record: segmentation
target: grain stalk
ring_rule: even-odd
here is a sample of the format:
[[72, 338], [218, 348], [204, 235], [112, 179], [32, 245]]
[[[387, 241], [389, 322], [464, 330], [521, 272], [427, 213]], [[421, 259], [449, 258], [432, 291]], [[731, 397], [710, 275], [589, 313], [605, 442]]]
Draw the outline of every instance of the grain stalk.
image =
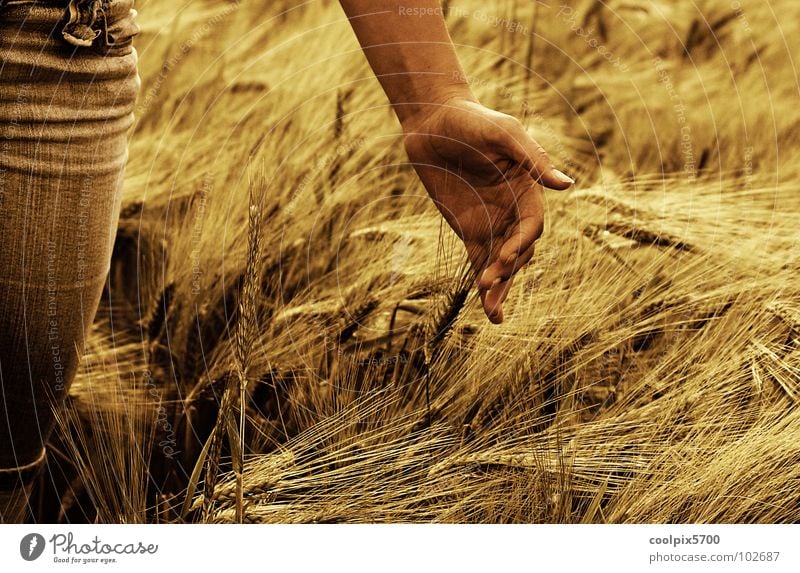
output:
[[[213, 508], [214, 492], [219, 466], [219, 460], [223, 434], [227, 433], [231, 449], [233, 471], [236, 479], [236, 519], [241, 523], [243, 519], [243, 461], [245, 445], [246, 395], [251, 358], [251, 352], [259, 331], [257, 304], [261, 242], [261, 213], [260, 204], [254, 200], [251, 188], [248, 228], [248, 255], [239, 298], [238, 317], [233, 336], [234, 369], [235, 375], [228, 378], [216, 424], [210, 438], [211, 442], [206, 465], [206, 475], [203, 510], [204, 519], [208, 519]], [[233, 412], [238, 405], [239, 410], [238, 429], [233, 420]]]

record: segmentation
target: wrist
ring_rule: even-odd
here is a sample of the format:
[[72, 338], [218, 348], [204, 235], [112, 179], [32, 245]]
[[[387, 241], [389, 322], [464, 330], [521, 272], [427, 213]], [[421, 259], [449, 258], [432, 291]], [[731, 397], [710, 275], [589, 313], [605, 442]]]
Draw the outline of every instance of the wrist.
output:
[[450, 83], [445, 85], [437, 86], [427, 89], [420, 97], [410, 98], [408, 102], [400, 105], [395, 105], [396, 114], [404, 132], [409, 133], [419, 131], [419, 127], [426, 122], [431, 115], [457, 102], [464, 102], [479, 103], [467, 83]]

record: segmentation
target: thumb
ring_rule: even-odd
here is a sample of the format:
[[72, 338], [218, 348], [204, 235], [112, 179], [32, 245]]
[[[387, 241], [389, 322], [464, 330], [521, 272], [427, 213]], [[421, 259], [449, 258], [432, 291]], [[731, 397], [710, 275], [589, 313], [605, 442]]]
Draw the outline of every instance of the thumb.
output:
[[556, 168], [542, 146], [527, 134], [524, 128], [520, 123], [517, 130], [509, 133], [505, 143], [505, 149], [509, 156], [542, 185], [551, 189], [564, 190], [574, 184], [574, 180]]

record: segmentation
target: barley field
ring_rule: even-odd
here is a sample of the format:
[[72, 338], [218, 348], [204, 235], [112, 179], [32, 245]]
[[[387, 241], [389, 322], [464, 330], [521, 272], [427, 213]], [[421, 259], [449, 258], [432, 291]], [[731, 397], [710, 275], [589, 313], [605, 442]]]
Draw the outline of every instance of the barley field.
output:
[[800, 521], [800, 171], [794, 153], [800, 151], [800, 4], [792, 0], [637, 0], [453, 1], [445, 3], [447, 22], [470, 82], [481, 102], [519, 118], [577, 184], [567, 192], [547, 191], [547, 226], [532, 263], [519, 275], [500, 326], [486, 322], [472, 288], [463, 248], [441, 219], [406, 159], [399, 126], [336, 1], [136, 0], [142, 32], [137, 41], [142, 82], [111, 276], [82, 367], [60, 420], [38, 518], [74, 522], [140, 522], [783, 523]]

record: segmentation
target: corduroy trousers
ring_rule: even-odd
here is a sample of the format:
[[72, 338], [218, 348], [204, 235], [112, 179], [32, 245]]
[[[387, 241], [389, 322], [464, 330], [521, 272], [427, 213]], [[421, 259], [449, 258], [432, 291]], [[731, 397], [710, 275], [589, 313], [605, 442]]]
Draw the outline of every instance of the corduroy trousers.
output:
[[140, 82], [137, 73], [137, 56], [131, 42], [138, 31], [132, 0], [0, 0], [0, 474], [34, 464], [43, 457], [44, 446], [54, 426], [53, 408], [63, 400], [80, 364], [84, 341], [99, 304], [107, 274], [118, 219], [124, 167], [127, 159], [127, 139]]

